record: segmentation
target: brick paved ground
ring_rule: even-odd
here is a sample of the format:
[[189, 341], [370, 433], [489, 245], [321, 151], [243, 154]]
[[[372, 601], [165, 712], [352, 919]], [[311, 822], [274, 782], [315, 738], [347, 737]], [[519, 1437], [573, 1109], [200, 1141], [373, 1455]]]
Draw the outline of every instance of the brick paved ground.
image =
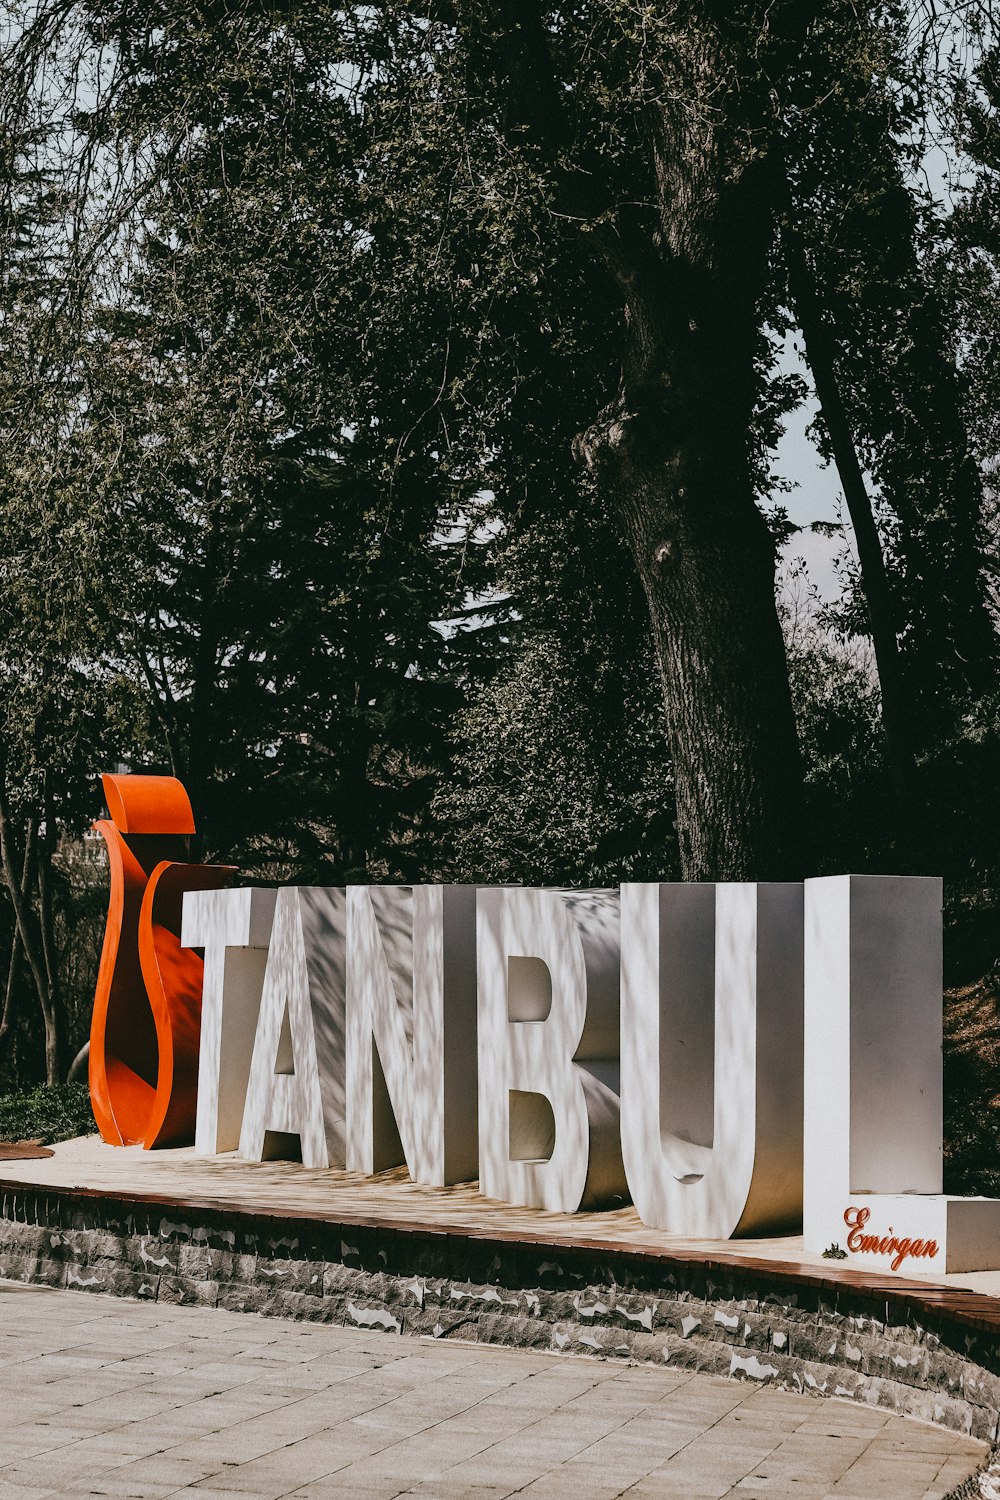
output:
[[145, 1303], [0, 1282], [0, 1499], [79, 1495], [163, 1497], [184, 1493], [206, 1500], [268, 1500], [349, 1495], [364, 1500], [407, 1494], [438, 1500], [516, 1495], [584, 1500], [659, 1497], [669, 1500], [763, 1500], [770, 1495], [808, 1500], [938, 1500], [979, 1463], [985, 1446], [958, 1434], [844, 1402], [812, 1398], [700, 1374], [298, 1323], [202, 1308]]

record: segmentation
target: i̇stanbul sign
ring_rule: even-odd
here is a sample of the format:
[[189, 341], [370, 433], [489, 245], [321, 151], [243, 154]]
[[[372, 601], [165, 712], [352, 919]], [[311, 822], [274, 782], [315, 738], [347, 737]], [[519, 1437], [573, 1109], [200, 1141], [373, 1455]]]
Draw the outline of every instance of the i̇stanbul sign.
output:
[[[201, 1154], [235, 1151], [249, 1161], [290, 1155], [306, 1165], [375, 1173], [404, 1162], [413, 1180], [437, 1186], [478, 1178], [482, 1193], [509, 1203], [566, 1212], [632, 1201], [645, 1224], [681, 1236], [721, 1239], [803, 1229], [808, 1251], [839, 1245], [862, 1266], [918, 1275], [1000, 1267], [1000, 1201], [945, 1196], [942, 1189], [942, 1068], [941, 882], [930, 878], [837, 876], [784, 884], [626, 884], [614, 890], [577, 891], [456, 886], [216, 889], [230, 872], [181, 864], [155, 847], [191, 810], [148, 811], [154, 778], [108, 777], [111, 908], [92, 1033], [91, 1079], [96, 1117], [106, 1140], [181, 1140], [187, 1119]], [[134, 996], [138, 970], [149, 999], [144, 1017]]]

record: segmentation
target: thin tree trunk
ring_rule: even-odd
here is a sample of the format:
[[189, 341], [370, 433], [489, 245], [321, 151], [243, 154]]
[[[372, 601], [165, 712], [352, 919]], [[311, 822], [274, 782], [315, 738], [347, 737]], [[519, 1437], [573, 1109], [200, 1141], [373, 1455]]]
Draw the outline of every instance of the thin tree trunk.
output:
[[[0, 1018], [0, 1058], [5, 1054], [11, 1042], [16, 1011], [17, 986], [23, 949], [19, 928], [16, 921], [11, 938], [11, 948], [2, 1014]], [[33, 877], [33, 868], [35, 848], [35, 825], [33, 820], [29, 820], [26, 834], [21, 883], [21, 887], [24, 899], [28, 899]]]
[[0, 763], [0, 854], [5, 882], [11, 897], [21, 941], [40, 1003], [44, 1003], [46, 992], [46, 975], [36, 920], [31, 909], [29, 895], [22, 891], [14, 862], [14, 836], [5, 778], [5, 769]]
[[14, 861], [14, 836], [6, 784], [6, 767], [0, 759], [0, 859], [6, 884], [12, 900], [23, 950], [29, 966], [46, 1029], [46, 1068], [47, 1082], [58, 1082], [61, 1078], [58, 1068], [58, 1036], [50, 1030], [49, 1015], [53, 1009], [38, 921], [31, 907], [30, 898], [21, 888]]
[[46, 1081], [50, 1086], [64, 1081], [62, 1000], [58, 976], [58, 962], [55, 942], [51, 863], [56, 841], [56, 830], [51, 790], [50, 773], [46, 770], [43, 780], [44, 833], [40, 841], [37, 882], [39, 903], [39, 925], [46, 982], [44, 998], [40, 997], [45, 1033]]
[[[821, 294], [830, 333], [838, 336], [835, 362], [841, 390], [850, 392], [855, 436], [866, 438], [881, 493], [897, 522], [892, 539], [894, 624], [905, 676], [909, 739], [916, 755], [933, 754], [958, 730], [970, 703], [996, 694], [1000, 646], [986, 582], [990, 546], [984, 519], [983, 478], [970, 448], [965, 383], [956, 364], [952, 323], [942, 304], [941, 285], [922, 262], [919, 197], [907, 185], [906, 149], [887, 128], [890, 115], [887, 90], [877, 82], [858, 93], [855, 80], [832, 84], [817, 116], [790, 149], [789, 160], [798, 203], [786, 195], [786, 210], [798, 248], [809, 248], [808, 289]], [[838, 141], [837, 151], [821, 163], [809, 138], [817, 127]], [[818, 187], [827, 207], [815, 224], [808, 204]], [[864, 295], [856, 302], [856, 277], [866, 277]], [[843, 55], [850, 71], [856, 65], [854, 52]]]
[[11, 947], [2, 1013], [0, 1017], [0, 1059], [6, 1054], [12, 1038], [18, 973], [20, 967], [21, 949], [19, 930], [15, 924], [12, 934]]
[[141, 641], [136, 639], [133, 646], [135, 655], [150, 692], [155, 714], [161, 728], [173, 776], [183, 779], [177, 722], [176, 705], [171, 694], [165, 670], [159, 679], [155, 673], [147, 651]]
[[829, 435], [856, 542], [862, 583], [880, 685], [887, 759], [897, 807], [898, 836], [902, 838], [911, 825], [916, 809], [915, 771], [911, 724], [912, 714], [897, 637], [897, 627], [881, 543], [868, 492], [836, 375], [836, 345], [822, 314], [802, 247], [789, 235], [787, 262], [792, 293], [821, 410]]
[[187, 746], [185, 783], [195, 815], [197, 832], [191, 841], [192, 855], [202, 855], [206, 847], [206, 833], [201, 821], [208, 803], [208, 786], [215, 768], [215, 738], [213, 722], [217, 690], [219, 639], [218, 600], [223, 544], [221, 529], [223, 522], [218, 512], [218, 502], [222, 489], [221, 478], [215, 477], [206, 487], [209, 515], [204, 563], [202, 569], [202, 598], [197, 641], [194, 653]]

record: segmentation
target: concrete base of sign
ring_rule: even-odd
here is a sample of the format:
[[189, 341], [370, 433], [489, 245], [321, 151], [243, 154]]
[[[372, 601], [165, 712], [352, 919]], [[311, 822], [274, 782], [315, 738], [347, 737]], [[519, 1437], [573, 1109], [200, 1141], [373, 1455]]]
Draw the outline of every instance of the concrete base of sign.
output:
[[847, 1263], [866, 1271], [893, 1271], [899, 1274], [937, 1279], [946, 1274], [992, 1270], [997, 1266], [1000, 1237], [1000, 1200], [932, 1194], [853, 1194], [840, 1213], [832, 1206], [827, 1214], [814, 1216], [805, 1239], [805, 1249], [820, 1254], [835, 1245], [846, 1253]]

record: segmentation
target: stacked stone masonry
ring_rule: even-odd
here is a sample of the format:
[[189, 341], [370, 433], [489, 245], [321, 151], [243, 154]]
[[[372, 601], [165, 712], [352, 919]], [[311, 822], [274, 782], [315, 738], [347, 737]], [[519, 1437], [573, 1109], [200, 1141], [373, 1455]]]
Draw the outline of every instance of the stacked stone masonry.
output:
[[202, 1206], [189, 1208], [31, 1190], [3, 1191], [0, 1209], [0, 1277], [122, 1296], [203, 1305], [403, 1333], [655, 1362], [818, 1394], [837, 1395], [930, 1421], [996, 1442], [1000, 1417], [1000, 1349], [995, 1331], [962, 1324], [944, 1314], [916, 1317], [912, 1309], [855, 1287], [815, 1286], [751, 1266], [729, 1267], [594, 1249], [491, 1241], [440, 1232], [281, 1219]]

